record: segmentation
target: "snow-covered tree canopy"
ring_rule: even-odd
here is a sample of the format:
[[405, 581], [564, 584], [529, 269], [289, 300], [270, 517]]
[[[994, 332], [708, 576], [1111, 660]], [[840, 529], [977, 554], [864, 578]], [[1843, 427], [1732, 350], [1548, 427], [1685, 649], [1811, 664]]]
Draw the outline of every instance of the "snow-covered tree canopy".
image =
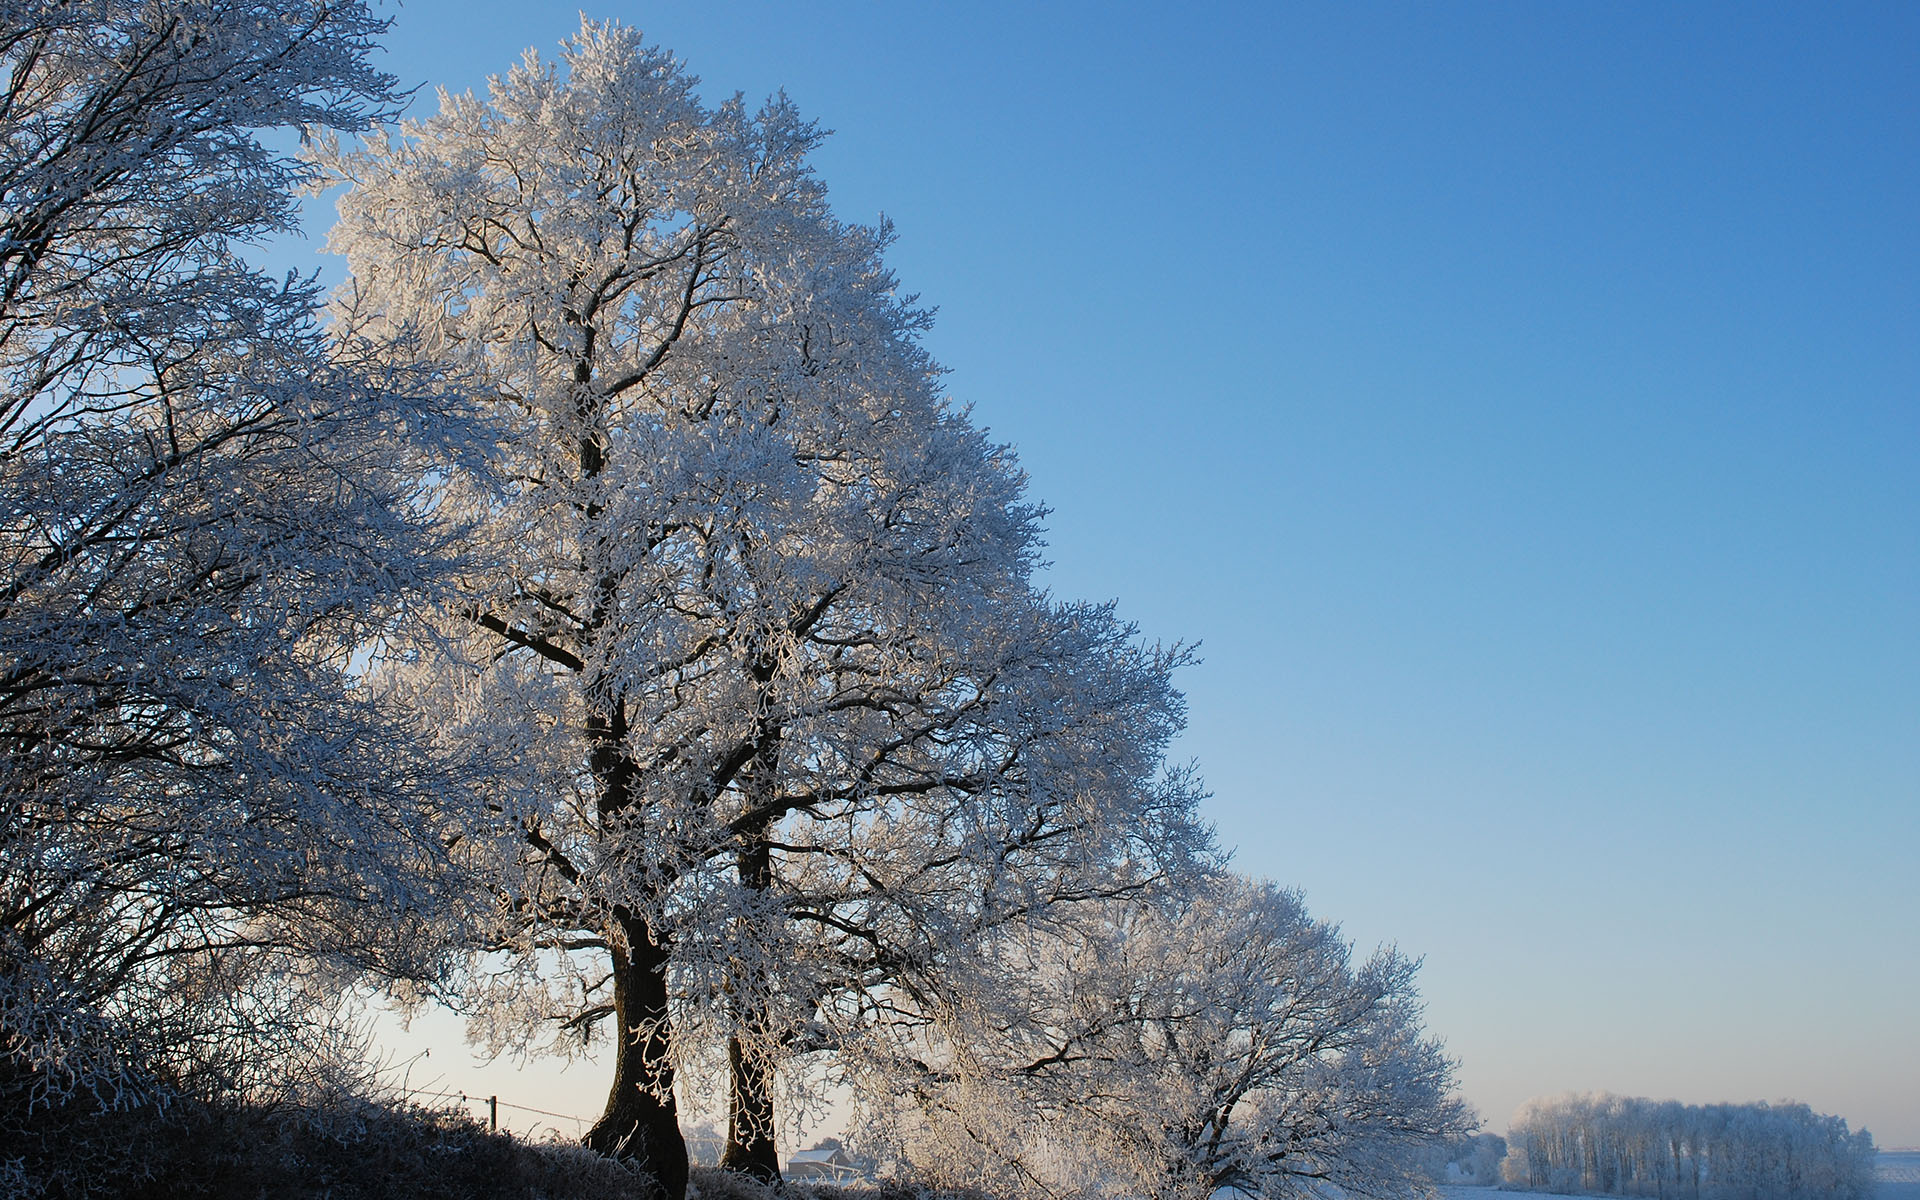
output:
[[837, 221], [805, 159], [820, 136], [783, 97], [751, 112], [736, 98], [709, 109], [680, 65], [627, 28], [586, 24], [555, 64], [531, 55], [480, 98], [443, 95], [439, 114], [324, 160], [350, 184], [333, 241], [352, 271], [337, 307], [343, 328], [454, 372], [502, 422], [494, 483], [453, 479], [449, 494], [502, 567], [474, 574], [447, 631], [464, 639], [464, 673], [433, 664], [416, 681], [470, 738], [514, 752], [517, 771], [501, 789], [500, 940], [526, 970], [497, 979], [495, 1011], [580, 1029], [610, 1015], [623, 1041], [613, 1097], [592, 1141], [648, 1159], [675, 1192], [671, 1089], [686, 1021], [706, 1022], [734, 1041], [734, 1162], [765, 1173], [772, 1158], [765, 1074], [790, 1047], [827, 1043], [887, 1011], [874, 997], [985, 928], [1061, 900], [1132, 887], [1208, 853], [1189, 782], [1160, 768], [1182, 708], [1168, 677], [1185, 652], [1144, 650], [1107, 607], [1054, 603], [1032, 587], [1039, 515], [1011, 458], [944, 400], [918, 339], [929, 317], [900, 294], [881, 257], [889, 232]]
[[214, 968], [215, 952], [327, 952], [414, 974], [431, 939], [407, 934], [445, 873], [435, 814], [458, 796], [409, 714], [359, 684], [355, 657], [391, 627], [402, 599], [431, 585], [452, 530], [436, 514], [424, 467], [461, 435], [463, 417], [426, 386], [330, 349], [315, 320], [312, 287], [264, 278], [236, 255], [245, 240], [294, 225], [293, 190], [314, 170], [261, 142], [257, 129], [361, 128], [397, 103], [392, 80], [367, 65], [378, 22], [362, 3], [7, 0], [0, 11], [0, 672], [0, 1043], [5, 1079], [47, 1099], [74, 1088], [106, 1094], [175, 1067], [202, 1025], [229, 1039], [216, 1013], [250, 968]]

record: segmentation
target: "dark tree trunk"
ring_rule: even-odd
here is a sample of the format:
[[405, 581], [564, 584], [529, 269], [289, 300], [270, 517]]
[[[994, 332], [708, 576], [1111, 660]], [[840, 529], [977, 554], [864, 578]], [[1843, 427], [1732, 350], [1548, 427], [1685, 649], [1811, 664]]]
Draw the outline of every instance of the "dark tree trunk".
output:
[[685, 1200], [688, 1172], [687, 1149], [679, 1127], [673, 1093], [674, 1073], [669, 1053], [672, 1032], [667, 989], [668, 946], [657, 943], [646, 921], [623, 914], [616, 916], [617, 934], [613, 939], [614, 1023], [618, 1044], [614, 1079], [605, 1111], [584, 1139], [586, 1145], [603, 1153], [634, 1162], [652, 1175], [657, 1185], [653, 1200]]
[[[614, 1035], [616, 1040], [615, 1072], [605, 1111], [583, 1140], [593, 1150], [637, 1164], [654, 1177], [657, 1187], [648, 1200], [685, 1200], [688, 1175], [687, 1150], [678, 1124], [671, 1053], [673, 1034], [667, 985], [672, 943], [643, 916], [616, 905], [610, 937]], [[603, 826], [631, 806], [637, 769], [625, 746], [628, 724], [624, 701], [609, 694], [604, 678], [587, 683], [590, 706], [585, 729], [590, 745], [589, 766], [600, 787], [599, 813]], [[583, 440], [582, 472], [591, 478], [599, 464], [592, 443]], [[596, 605], [595, 626], [602, 624], [605, 602]], [[602, 582], [602, 595], [610, 594], [610, 586]]]
[[780, 1176], [774, 1130], [770, 1072], [745, 1051], [738, 1036], [729, 1039], [730, 1096], [727, 1144], [720, 1166], [727, 1170], [737, 1172], [768, 1183], [779, 1183]]
[[[729, 1039], [729, 1122], [726, 1148], [720, 1166], [771, 1184], [780, 1180], [775, 1133], [771, 1069], [763, 1054], [752, 1053], [738, 1032]], [[742, 886], [762, 893], [772, 885], [771, 851], [764, 828], [745, 835], [736, 862]], [[756, 984], [735, 990], [736, 1019], [744, 1029], [764, 1036], [766, 1020], [758, 1008], [763, 991]], [[763, 761], [772, 758], [770, 753], [763, 752]]]

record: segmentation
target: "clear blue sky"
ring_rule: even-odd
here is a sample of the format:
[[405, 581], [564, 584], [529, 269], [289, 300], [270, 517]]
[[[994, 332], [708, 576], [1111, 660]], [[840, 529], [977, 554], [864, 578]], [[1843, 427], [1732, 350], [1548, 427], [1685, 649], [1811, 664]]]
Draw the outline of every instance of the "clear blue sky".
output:
[[[782, 88], [835, 134], [816, 161], [844, 218], [898, 222], [897, 271], [941, 313], [930, 343], [978, 420], [1018, 447], [1050, 518], [1055, 591], [1118, 600], [1151, 638], [1201, 640], [1205, 662], [1185, 675], [1192, 725], [1179, 753], [1199, 760], [1215, 794], [1209, 810], [1243, 870], [1295, 885], [1364, 947], [1388, 940], [1423, 956], [1429, 1023], [1462, 1061], [1463, 1086], [1496, 1131], [1527, 1096], [1584, 1088], [1703, 1101], [1797, 1098], [1871, 1128], [1883, 1145], [1920, 1145], [1920, 220], [1920, 5], [1208, 5], [826, 3], [634, 5], [588, 9], [636, 25], [686, 59], [710, 98]], [[389, 66], [407, 82], [467, 88], [577, 28], [576, 4], [409, 1], [396, 12]], [[596, 1109], [604, 1080], [576, 1075], [527, 1103]]]

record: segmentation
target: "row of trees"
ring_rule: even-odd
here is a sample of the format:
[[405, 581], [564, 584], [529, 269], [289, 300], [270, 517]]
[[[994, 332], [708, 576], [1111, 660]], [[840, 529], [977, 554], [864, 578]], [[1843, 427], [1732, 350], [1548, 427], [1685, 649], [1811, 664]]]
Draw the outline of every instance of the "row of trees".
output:
[[1590, 1093], [1530, 1101], [1510, 1123], [1505, 1171], [1509, 1183], [1540, 1191], [1655, 1197], [1667, 1200], [1870, 1200], [1875, 1191], [1873, 1140], [1867, 1131], [1850, 1132], [1845, 1119], [1816, 1113], [1803, 1103], [1694, 1105]]
[[[625, 28], [587, 24], [554, 64], [531, 55], [481, 98], [443, 96], [439, 114], [394, 128], [395, 83], [367, 65], [382, 24], [360, 3], [5, 0], [0, 105], [0, 643], [3, 649], [0, 863], [0, 1116], [17, 1126], [59, 1109], [343, 1086], [365, 1071], [331, 1019], [343, 987], [368, 982], [464, 1007], [490, 1047], [571, 1051], [610, 1036], [615, 1078], [588, 1144], [645, 1165], [668, 1200], [685, 1193], [684, 1096], [725, 1095], [728, 1169], [776, 1179], [777, 1117], [808, 1084], [850, 1085], [878, 1149], [920, 1173], [1043, 1191], [1302, 1194], [1328, 1182], [1366, 1195], [1417, 1175], [1423, 1146], [1466, 1127], [1440, 1048], [1421, 1033], [1411, 962], [1389, 951], [1362, 963], [1290, 894], [1229, 876], [1196, 813], [1197, 781], [1163, 761], [1183, 714], [1171, 677], [1189, 652], [1145, 645], [1109, 606], [1059, 602], [1034, 585], [1041, 516], [1012, 457], [947, 402], [917, 337], [929, 322], [883, 266], [889, 231], [838, 222], [806, 160], [821, 135], [786, 103], [704, 105], [681, 65]], [[347, 183], [333, 242], [351, 271], [325, 316], [312, 283], [264, 278], [237, 249], [293, 224], [297, 188]], [[255, 131], [298, 127], [311, 151], [291, 159]]]

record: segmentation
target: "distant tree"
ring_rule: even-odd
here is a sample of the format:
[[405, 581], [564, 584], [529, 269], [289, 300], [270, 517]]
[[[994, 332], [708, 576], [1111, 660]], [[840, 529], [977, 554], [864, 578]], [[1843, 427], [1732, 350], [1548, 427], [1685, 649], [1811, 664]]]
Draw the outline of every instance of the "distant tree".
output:
[[1663, 1200], [1866, 1200], [1874, 1194], [1874, 1147], [1870, 1133], [1850, 1131], [1844, 1118], [1819, 1114], [1797, 1103], [1694, 1106], [1601, 1094], [1572, 1095], [1528, 1101], [1510, 1121], [1507, 1178], [1513, 1184], [1552, 1192], [1659, 1197]]
[[1434, 1182], [1488, 1186], [1498, 1185], [1501, 1181], [1507, 1149], [1505, 1138], [1489, 1133], [1480, 1133], [1448, 1142], [1438, 1148], [1431, 1159]]
[[1073, 938], [1008, 936], [991, 965], [927, 1024], [914, 1070], [899, 1072], [900, 1054], [880, 1056], [876, 1069], [891, 1070], [902, 1105], [879, 1115], [899, 1151], [936, 1173], [983, 1178], [1013, 1193], [1203, 1198], [1224, 1187], [1263, 1197], [1315, 1197], [1330, 1186], [1361, 1196], [1394, 1196], [1424, 1185], [1432, 1148], [1471, 1129], [1471, 1115], [1451, 1093], [1452, 1064], [1421, 1030], [1411, 960], [1385, 950], [1356, 965], [1335, 927], [1309, 918], [1295, 893], [1225, 876], [1201, 892], [1164, 892], [1155, 902], [1109, 905], [1107, 921]]
[[1161, 756], [1182, 715], [1169, 675], [1186, 652], [1145, 650], [1108, 607], [1054, 603], [1032, 587], [1040, 515], [1012, 458], [945, 401], [918, 338], [930, 317], [899, 293], [881, 258], [889, 232], [836, 221], [806, 161], [820, 134], [781, 97], [752, 114], [736, 99], [708, 109], [681, 66], [630, 29], [586, 23], [553, 65], [534, 57], [491, 84], [490, 97], [444, 96], [438, 115], [324, 159], [350, 186], [334, 237], [352, 272], [337, 308], [343, 327], [455, 373], [505, 429], [487, 477], [449, 476], [447, 502], [472, 519], [492, 568], [472, 573], [443, 630], [453, 654], [422, 663], [413, 684], [454, 733], [512, 754], [495, 819], [472, 837], [493, 846], [499, 924], [477, 999], [481, 1036], [519, 1043], [544, 1026], [576, 1044], [603, 1020], [615, 1030], [614, 1084], [589, 1144], [645, 1161], [675, 1199], [686, 1181], [674, 1088], [700, 1046], [724, 1041], [730, 1117], [725, 1166], [774, 1175], [773, 1082], [781, 1062], [892, 1020], [891, 997], [984, 930], [1055, 903], [1137, 888], [1210, 850], [1186, 777], [1161, 773]]
[[120, 1107], [179, 1088], [277, 1090], [289, 1066], [264, 1051], [313, 1045], [314, 964], [342, 961], [412, 975], [432, 970], [424, 922], [436, 911], [445, 855], [435, 823], [453, 777], [409, 713], [367, 688], [356, 667], [417, 591], [430, 587], [449, 536], [425, 489], [430, 448], [462, 437], [463, 416], [434, 393], [330, 350], [314, 319], [314, 288], [265, 278], [238, 257], [245, 241], [295, 225], [293, 194], [314, 171], [259, 140], [261, 129], [362, 128], [397, 103], [392, 80], [370, 67], [371, 38], [385, 27], [359, 1], [250, 3], [245, 0], [9, 0], [0, 6], [0, 758], [0, 1104], [10, 1117], [73, 1099]]

